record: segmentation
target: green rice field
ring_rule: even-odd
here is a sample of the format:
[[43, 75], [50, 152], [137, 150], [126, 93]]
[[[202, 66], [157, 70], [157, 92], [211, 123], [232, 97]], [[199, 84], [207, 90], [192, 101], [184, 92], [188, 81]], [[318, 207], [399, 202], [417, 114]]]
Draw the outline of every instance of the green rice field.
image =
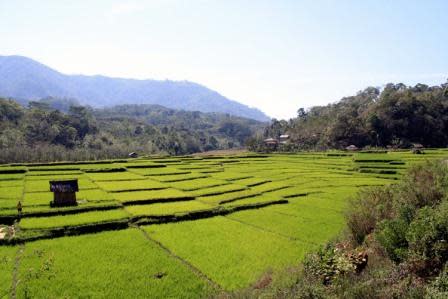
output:
[[[300, 263], [306, 254], [340, 234], [345, 228], [344, 212], [349, 201], [360, 189], [397, 183], [408, 167], [428, 159], [448, 159], [448, 149], [428, 149], [421, 156], [404, 151], [381, 153], [317, 152], [290, 154], [247, 154], [239, 156], [184, 157], [147, 157], [127, 160], [80, 163], [64, 163], [0, 165], [0, 298], [196, 298], [211, 297], [255, 285], [268, 272], [275, 272]], [[49, 187], [49, 180], [78, 178], [77, 206], [50, 207], [53, 196]], [[20, 201], [23, 207], [22, 216], [18, 217], [16, 205]]]

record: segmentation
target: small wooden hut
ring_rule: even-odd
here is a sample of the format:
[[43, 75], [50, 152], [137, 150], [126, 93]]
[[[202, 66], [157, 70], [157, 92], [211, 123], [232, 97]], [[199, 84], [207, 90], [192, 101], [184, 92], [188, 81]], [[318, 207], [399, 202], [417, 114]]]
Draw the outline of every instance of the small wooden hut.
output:
[[273, 151], [277, 149], [279, 142], [277, 139], [272, 138], [268, 138], [264, 140], [264, 144], [267, 148], [268, 150]]
[[135, 152], [132, 152], [128, 154], [128, 157], [133, 158], [137, 158], [138, 156], [139, 155]]
[[76, 178], [71, 180], [58, 180], [50, 181], [50, 191], [54, 193], [54, 200], [50, 203], [52, 207], [53, 206], [70, 206], [77, 205], [76, 197], [76, 193], [79, 189], [78, 188], [78, 182]]

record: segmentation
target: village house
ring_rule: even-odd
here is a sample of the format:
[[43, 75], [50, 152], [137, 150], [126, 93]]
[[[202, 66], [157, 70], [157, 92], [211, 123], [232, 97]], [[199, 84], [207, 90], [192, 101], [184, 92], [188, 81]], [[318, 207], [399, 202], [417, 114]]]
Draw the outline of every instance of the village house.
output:
[[272, 138], [268, 138], [264, 140], [265, 145], [271, 146], [275, 146], [278, 145], [279, 141], [276, 139]]

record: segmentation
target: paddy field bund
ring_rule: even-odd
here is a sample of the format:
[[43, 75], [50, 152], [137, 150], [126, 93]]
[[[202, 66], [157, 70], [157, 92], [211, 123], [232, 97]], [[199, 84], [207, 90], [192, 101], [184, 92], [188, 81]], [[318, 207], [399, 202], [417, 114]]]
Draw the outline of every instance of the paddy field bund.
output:
[[[409, 166], [427, 159], [447, 159], [448, 150], [426, 150], [424, 155], [415, 155], [408, 152], [352, 153], [337, 152], [232, 156], [147, 158], [91, 162], [11, 165], [0, 166], [0, 229], [4, 236], [0, 241], [0, 298], [99, 297], [205, 297], [218, 291], [232, 291], [252, 285], [267, 271], [275, 271], [300, 263], [306, 253], [338, 235], [345, 227], [344, 213], [349, 199], [362, 187], [395, 184]], [[78, 206], [62, 208], [49, 208], [53, 195], [49, 190], [49, 180], [77, 178], [80, 190], [77, 194]], [[23, 206], [23, 217], [18, 222], [16, 206], [19, 199]]]

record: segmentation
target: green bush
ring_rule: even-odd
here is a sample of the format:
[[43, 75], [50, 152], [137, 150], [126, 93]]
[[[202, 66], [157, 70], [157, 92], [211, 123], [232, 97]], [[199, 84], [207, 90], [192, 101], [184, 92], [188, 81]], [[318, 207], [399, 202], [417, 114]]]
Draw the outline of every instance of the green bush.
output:
[[439, 299], [448, 298], [448, 264], [446, 264], [443, 271], [440, 274], [427, 289], [425, 299]]
[[446, 201], [434, 208], [425, 207], [419, 210], [417, 215], [413, 222], [410, 224], [409, 229], [406, 234], [406, 238], [409, 244], [410, 253], [414, 259], [427, 263], [430, 269], [434, 269], [435, 270], [442, 267], [448, 259], [448, 202]]
[[448, 168], [446, 164], [439, 161], [428, 161], [425, 163], [413, 166], [408, 171], [398, 189], [397, 196], [395, 196], [395, 204], [397, 209], [400, 209], [404, 206], [410, 206], [414, 208], [414, 212], [418, 209], [427, 206], [434, 206], [439, 204], [446, 195], [448, 188]]
[[362, 244], [366, 236], [372, 232], [376, 227], [377, 223], [382, 220], [390, 217], [393, 193], [391, 188], [380, 188], [372, 188], [366, 189], [358, 194], [358, 196], [350, 201], [350, 205], [346, 214], [347, 225], [353, 240], [358, 244]]
[[408, 245], [407, 241], [405, 237], [409, 224], [401, 218], [396, 219], [385, 220], [380, 223], [378, 229], [376, 233], [376, 238], [383, 247], [387, 254], [389, 255], [390, 259], [396, 262], [401, 262], [406, 258], [407, 254], [407, 249]]
[[333, 267], [335, 256], [335, 247], [331, 244], [327, 244], [326, 246], [320, 247], [316, 253], [307, 255], [303, 262], [304, 267], [304, 271], [309, 278], [314, 278], [323, 282], [328, 283], [335, 274], [335, 270]]

